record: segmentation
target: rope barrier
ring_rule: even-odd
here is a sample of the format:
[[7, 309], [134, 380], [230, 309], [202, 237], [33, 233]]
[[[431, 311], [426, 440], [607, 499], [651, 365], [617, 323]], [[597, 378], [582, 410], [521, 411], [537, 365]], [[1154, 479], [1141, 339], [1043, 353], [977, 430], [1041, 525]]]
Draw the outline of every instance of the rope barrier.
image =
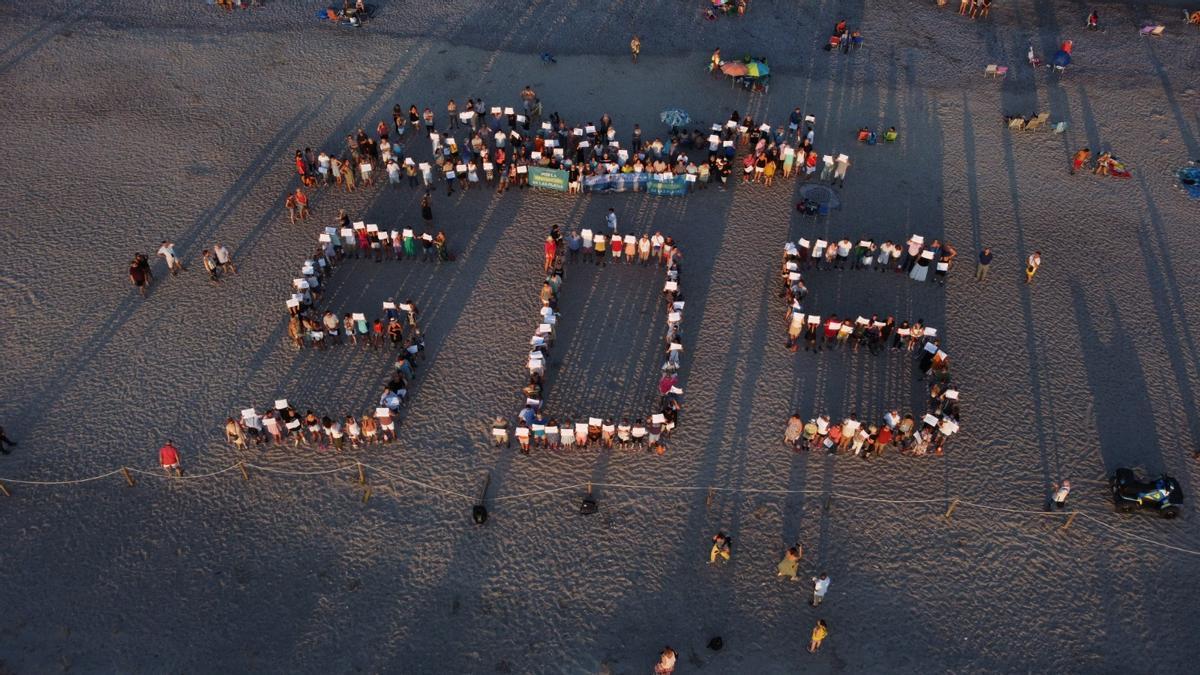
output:
[[[1077, 515], [1118, 536], [1189, 555], [1200, 556], [1200, 551], [1161, 542], [1117, 528], [1090, 514], [1078, 511], [1052, 511], [1008, 508], [966, 501], [956, 497], [917, 499], [889, 499], [818, 490], [770, 488], [660, 485], [588, 482], [513, 494], [496, 496], [490, 500], [494, 503], [529, 499], [545, 495], [588, 488], [603, 488], [649, 492], [697, 492], [743, 494], [784, 494], [819, 495], [841, 500], [902, 505], [937, 504], [952, 504], [946, 518], [959, 506], [977, 508], [985, 511], [1044, 517], [1068, 517], [1067, 527]], [[202, 474], [178, 476], [150, 470], [123, 467], [100, 475], [76, 479], [44, 481], [0, 477], [0, 487], [5, 483], [39, 486], [59, 486], [80, 484], [104, 479], [127, 472], [169, 480], [203, 479], [215, 477], [231, 471], [249, 468], [264, 472], [292, 476], [315, 476], [367, 469], [380, 475], [431, 491], [471, 502], [475, 499], [467, 494], [407, 477], [386, 469], [358, 462], [321, 470], [301, 471], [262, 466], [245, 462], [238, 462], [225, 468]], [[371, 493], [369, 485], [363, 502]]]

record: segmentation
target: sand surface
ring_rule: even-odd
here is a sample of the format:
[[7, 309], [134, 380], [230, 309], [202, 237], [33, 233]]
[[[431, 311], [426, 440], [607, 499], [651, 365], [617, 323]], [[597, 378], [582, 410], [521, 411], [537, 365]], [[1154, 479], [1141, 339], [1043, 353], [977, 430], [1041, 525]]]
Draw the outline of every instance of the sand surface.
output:
[[[1084, 32], [1081, 3], [996, 2], [991, 21], [975, 23], [927, 3], [753, 1], [747, 18], [704, 23], [697, 2], [380, 2], [380, 17], [359, 32], [315, 23], [315, 3], [282, 2], [229, 16], [200, 2], [56, 1], [0, 6], [0, 144], [7, 154], [0, 273], [0, 423], [21, 446], [0, 460], [5, 543], [0, 549], [0, 670], [15, 672], [647, 672], [664, 643], [680, 650], [680, 672], [1069, 672], [1194, 670], [1198, 557], [1159, 544], [1200, 550], [1200, 520], [1191, 504], [1180, 521], [1113, 514], [1100, 476], [1123, 463], [1172, 472], [1194, 495], [1200, 411], [1198, 206], [1173, 186], [1172, 171], [1200, 155], [1200, 31], [1183, 26], [1177, 6], [1101, 5], [1105, 33]], [[577, 197], [536, 190], [434, 194], [435, 226], [447, 232], [457, 260], [444, 264], [354, 262], [332, 280], [332, 305], [341, 313], [407, 295], [422, 304], [429, 351], [394, 445], [343, 457], [288, 447], [244, 458], [278, 470], [315, 472], [366, 461], [373, 494], [365, 505], [353, 470], [310, 476], [230, 471], [206, 480], [169, 481], [143, 474], [132, 489], [118, 476], [60, 488], [10, 482], [91, 477], [124, 466], [155, 471], [157, 446], [174, 438], [192, 476], [225, 469], [244, 457], [224, 443], [219, 424], [242, 407], [287, 396], [297, 407], [336, 412], [372, 407], [392, 358], [363, 349], [299, 354], [288, 345], [282, 303], [300, 262], [337, 210], [394, 228], [419, 223], [417, 190], [315, 195], [315, 219], [291, 226], [282, 208], [296, 147], [340, 148], [345, 134], [375, 124], [396, 102], [444, 109], [447, 97], [513, 104], [526, 83], [568, 120], [612, 115], [624, 142], [634, 122], [658, 134], [657, 112], [678, 105], [706, 124], [737, 110], [781, 124], [794, 105], [818, 116], [816, 147], [852, 155], [841, 210], [818, 222], [796, 215], [794, 181], [672, 198], [630, 194]], [[517, 412], [541, 275], [541, 242], [550, 225], [599, 227], [609, 206], [631, 227], [674, 235], [685, 255], [685, 411], [666, 456], [589, 451], [525, 456], [489, 446], [489, 420]], [[844, 234], [901, 239], [914, 232], [950, 240], [966, 260], [944, 287], [855, 271], [809, 274], [815, 312], [891, 313], [941, 328], [963, 399], [963, 430], [942, 458], [794, 456], [778, 443], [788, 414], [878, 413], [921, 400], [904, 357], [786, 352], [776, 273], [783, 240]], [[572, 323], [555, 349], [550, 401], [569, 414], [637, 408], [652, 390], [663, 328], [654, 272], [569, 269], [563, 299]], [[1073, 478], [1077, 522], [961, 506], [947, 523], [943, 505], [851, 501], [833, 493], [891, 500], [956, 497], [994, 507], [1036, 510], [1059, 477]], [[775, 73], [769, 95], [748, 95], [704, 74], [710, 49], [768, 55]], [[171, 237], [191, 270], [137, 298], [124, 276], [127, 259]], [[834, 582], [820, 613], [807, 606], [805, 587], [773, 576], [785, 545], [804, 543], [803, 574], [827, 570]], [[1134, 173], [1125, 181], [1067, 173], [1071, 151], [1083, 146], [1114, 151]], [[698, 491], [598, 488], [599, 514], [578, 516], [579, 488], [513, 500], [506, 497], [585, 482], [698, 487]], [[219, 240], [230, 247], [242, 273], [214, 288], [201, 277], [199, 251]], [[1023, 66], [1030, 41], [1044, 58], [1063, 38], [1075, 39], [1075, 64], [1060, 78]], [[827, 29], [843, 14], [862, 27], [867, 46], [851, 56], [821, 52]], [[384, 471], [469, 496], [490, 471], [491, 521], [472, 525], [468, 500], [389, 477]], [[1068, 124], [1065, 134], [1008, 132], [1000, 117], [1043, 110]], [[709, 536], [720, 528], [734, 535], [734, 563], [719, 570], [704, 564]], [[862, 124], [901, 130], [896, 145], [857, 146], [852, 134]], [[990, 280], [976, 285], [969, 261], [984, 243], [997, 253]], [[832, 635], [818, 656], [803, 649], [815, 618], [827, 619]], [[1021, 260], [1037, 248], [1046, 262], [1032, 287], [1022, 284]], [[630, 65], [625, 48], [633, 30], [643, 36], [642, 63]], [[706, 503], [705, 487], [813, 491], [809, 493], [718, 492]], [[1169, 25], [1162, 39], [1136, 35], [1149, 19]], [[1005, 80], [983, 78], [986, 63], [1010, 65]], [[727, 647], [715, 654], [703, 646], [715, 634]]]

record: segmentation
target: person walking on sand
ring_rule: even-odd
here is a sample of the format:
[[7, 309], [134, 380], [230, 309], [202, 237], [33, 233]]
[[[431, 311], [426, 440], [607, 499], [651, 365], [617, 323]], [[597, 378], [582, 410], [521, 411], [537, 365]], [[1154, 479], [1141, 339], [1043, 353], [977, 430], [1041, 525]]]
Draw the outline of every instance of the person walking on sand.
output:
[[813, 587], [813, 596], [810, 604], [815, 607], [820, 605], [823, 601], [828, 589], [830, 582], [827, 573], [823, 572], [817, 577], [812, 577]]
[[159, 450], [160, 464], [164, 470], [177, 476], [182, 476], [182, 471], [180, 467], [180, 461], [177, 449], [169, 439]]
[[186, 271], [175, 250], [173, 242], [163, 239], [161, 245], [157, 252], [159, 256], [163, 257], [172, 276], [176, 275], [181, 271]]
[[720, 558], [727, 562], [731, 559], [731, 538], [726, 536], [723, 532], [720, 531], [712, 537], [713, 544], [710, 551], [710, 555], [709, 564], [715, 564]]
[[202, 251], [202, 265], [209, 276], [210, 282], [215, 285], [219, 284], [218, 270], [218, 266], [214, 256], [207, 248]]
[[792, 581], [797, 581], [799, 566], [802, 555], [802, 547], [798, 544], [787, 549], [783, 558], [777, 565], [777, 576], [786, 578]]
[[214, 246], [213, 251], [217, 262], [223, 272], [228, 273], [237, 274], [237, 269], [232, 260], [231, 254], [228, 248], [219, 243]]
[[1069, 174], [1073, 175], [1076, 174], [1087, 162], [1090, 159], [1091, 153], [1089, 148], [1085, 147], [1075, 153], [1072, 160], [1072, 167]]
[[1025, 271], [1026, 277], [1025, 284], [1031, 284], [1033, 278], [1040, 267], [1042, 262], [1041, 258], [1040, 251], [1036, 251], [1028, 257]]
[[828, 637], [828, 628], [826, 622], [822, 619], [818, 619], [816, 624], [812, 630], [810, 642], [808, 649], [809, 653], [814, 653], [819, 650], [823, 642]]
[[557, 246], [552, 236], [547, 236], [544, 245], [544, 274], [549, 274], [552, 269], [553, 269], [556, 255]]
[[142, 298], [146, 298], [149, 281], [139, 259], [135, 257], [130, 264], [128, 272], [130, 281], [138, 291]]
[[836, 158], [836, 167], [833, 175], [833, 179], [832, 183], [837, 183], [839, 187], [844, 187], [845, 176], [850, 164], [849, 158], [846, 155], [842, 154]]
[[632, 57], [632, 61], [635, 65], [638, 61], [638, 57], [640, 53], [641, 45], [640, 37], [636, 34], [634, 34], [630, 42], [630, 48]]
[[984, 247], [980, 252], [978, 258], [976, 276], [977, 281], [982, 282], [986, 279], [989, 270], [993, 255], [991, 251], [990, 247]]
[[655, 664], [654, 675], [671, 675], [674, 671], [678, 654], [670, 647], [666, 645], [660, 654], [659, 661]]

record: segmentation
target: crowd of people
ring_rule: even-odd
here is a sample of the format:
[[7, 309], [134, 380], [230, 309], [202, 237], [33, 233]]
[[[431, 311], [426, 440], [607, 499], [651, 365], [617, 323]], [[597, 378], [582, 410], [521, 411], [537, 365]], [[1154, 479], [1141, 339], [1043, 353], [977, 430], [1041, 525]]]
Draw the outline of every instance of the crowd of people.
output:
[[[616, 214], [610, 208], [603, 231], [594, 234], [590, 229], [564, 236], [555, 224], [544, 243], [546, 277], [540, 293], [541, 306], [527, 361], [528, 379], [522, 391], [525, 401], [513, 431], [522, 453], [528, 454], [533, 447], [555, 450], [579, 447], [646, 449], [662, 454], [665, 450], [664, 441], [675, 427], [682, 404], [678, 373], [683, 351], [682, 319], [685, 302], [680, 286], [681, 256], [672, 239], [657, 232], [652, 236], [619, 235]], [[548, 414], [544, 400], [546, 367], [559, 323], [558, 298], [568, 261], [606, 266], [609, 260], [616, 264], [633, 264], [635, 257], [641, 265], [655, 264], [665, 270], [662, 304], [666, 315], [667, 329], [664, 340], [664, 359], [661, 366], [656, 409], [645, 417], [615, 419], [600, 417], [579, 417], [575, 420]], [[491, 429], [495, 444], [511, 446], [509, 423], [504, 417], [497, 417]]]
[[393, 399], [397, 398], [394, 380], [385, 390], [378, 407], [361, 415], [347, 413], [342, 415], [319, 415], [310, 409], [302, 414], [285, 399], [278, 399], [261, 415], [255, 407], [242, 409], [238, 418], [228, 417], [224, 424], [226, 440], [238, 450], [258, 449], [289, 444], [295, 447], [306, 446], [322, 450], [343, 451], [396, 440], [397, 413], [401, 404]]
[[[708, 131], [675, 125], [666, 136], [644, 135], [640, 126], [634, 123], [624, 144], [611, 116], [603, 114], [595, 121], [571, 123], [554, 112], [545, 117], [543, 104], [531, 86], [521, 91], [522, 106], [489, 106], [481, 99], [449, 100], [442, 115], [427, 107], [394, 105], [390, 120], [380, 120], [370, 133], [365, 126], [345, 138], [345, 148], [296, 149], [294, 162], [303, 186], [352, 191], [386, 183], [396, 190], [405, 184], [430, 190], [443, 186], [449, 195], [457, 189], [494, 188], [499, 194], [511, 187], [528, 187], [530, 167], [567, 170], [571, 192], [583, 191], [587, 178], [615, 174], [642, 174], [685, 177], [689, 191], [714, 182], [723, 189], [731, 180], [738, 148], [746, 149], [742, 162], [743, 182], [773, 183], [775, 176], [812, 178], [821, 159], [813, 146], [815, 117], [793, 110], [786, 126], [775, 127], [734, 111], [724, 124], [712, 124]], [[848, 155], [829, 156], [825, 179], [841, 183], [849, 166]], [[286, 197], [291, 219], [306, 217], [307, 198], [299, 191]], [[423, 140], [429, 144], [429, 154], [417, 150]]]
[[[947, 241], [934, 239], [927, 244], [923, 236], [915, 234], [899, 245], [890, 239], [878, 244], [873, 237], [856, 242], [846, 237], [834, 242], [818, 239], [814, 242], [806, 238], [785, 244], [783, 273], [786, 280], [803, 285], [798, 275], [805, 270], [862, 270], [884, 272], [907, 273], [912, 280], [920, 282], [931, 281], [939, 285], [944, 285], [958, 251]], [[933, 276], [928, 276], [932, 268]]]
[[[806, 352], [840, 348], [857, 353], [864, 345], [870, 353], [899, 352], [914, 354], [922, 379], [930, 381], [928, 407], [919, 420], [912, 412], [901, 416], [898, 410], [888, 411], [880, 424], [863, 424], [853, 414], [838, 424], [832, 423], [828, 415], [816, 416], [805, 422], [799, 414], [791, 416], [785, 432], [785, 444], [796, 450], [817, 450], [824, 447], [831, 453], [848, 452], [864, 457], [879, 456], [889, 447], [911, 455], [942, 454], [945, 441], [959, 429], [959, 393], [950, 386], [950, 356], [941, 348], [937, 329], [925, 325], [923, 320], [896, 322], [891, 315], [882, 320], [878, 315], [839, 318], [835, 313], [825, 317], [804, 312], [803, 306], [808, 294], [800, 269], [806, 267], [807, 240], [801, 239], [799, 245], [787, 242], [781, 272], [782, 289], [780, 295], [786, 300], [788, 324], [787, 348], [796, 353], [803, 339]], [[922, 251], [923, 238], [915, 235], [908, 241], [917, 247], [904, 249], [900, 268], [907, 264], [917, 265], [926, 251]], [[847, 250], [847, 256], [837, 256], [844, 262], [849, 256], [849, 247], [838, 247]]]
[[[310, 257], [303, 262], [300, 275], [292, 281], [292, 296], [287, 300], [289, 337], [296, 348], [328, 349], [340, 345], [359, 345], [377, 350], [391, 348], [396, 354], [392, 376], [383, 388], [374, 413], [363, 414], [357, 422], [354, 415], [318, 416], [310, 410], [302, 417], [281, 398], [272, 410], [260, 416], [253, 408], [243, 409], [240, 420], [229, 418], [226, 423], [226, 436], [236, 447], [245, 448], [250, 440], [257, 446], [269, 441], [279, 444], [289, 440], [295, 444], [307, 443], [341, 450], [348, 442], [352, 447], [395, 439], [395, 417], [407, 400], [409, 382], [415, 378], [419, 362], [423, 359], [424, 340], [419, 321], [419, 308], [411, 298], [399, 303], [392, 299], [383, 302], [381, 312], [371, 320], [363, 313], [345, 313], [340, 317], [322, 304], [323, 294], [336, 268], [349, 258], [415, 258], [417, 236], [410, 230], [388, 234], [376, 226], [355, 222], [351, 228], [348, 216], [343, 212], [339, 214], [339, 225], [324, 228]], [[438, 253], [445, 250], [445, 236], [439, 232], [432, 240]], [[443, 259], [436, 254], [427, 254], [426, 259]]]

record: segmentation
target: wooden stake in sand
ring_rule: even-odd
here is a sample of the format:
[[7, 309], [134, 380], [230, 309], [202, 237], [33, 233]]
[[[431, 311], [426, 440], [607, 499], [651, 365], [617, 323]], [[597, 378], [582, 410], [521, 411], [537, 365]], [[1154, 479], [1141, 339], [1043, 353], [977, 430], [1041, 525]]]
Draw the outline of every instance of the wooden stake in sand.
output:
[[706, 508], [711, 508], [713, 501], [715, 493], [715, 487], [709, 487], [706, 498]]
[[360, 485], [365, 485], [366, 481], [365, 474], [363, 466], [360, 462], [356, 462], [358, 470], [358, 481]]
[[948, 520], [951, 516], [959, 503], [959, 499], [954, 499], [943, 516]]
[[249, 476], [247, 471], [244, 465], [244, 462], [238, 461], [238, 466], [241, 471], [244, 480], [249, 480]]
[[11, 494], [3, 484], [4, 483], [0, 482], [0, 492], [1, 492], [7, 497], [11, 497]]
[[122, 467], [122, 472], [126, 480], [129, 487], [135, 487], [135, 482], [127, 467]]
[[1078, 513], [1079, 512], [1072, 511], [1069, 515], [1067, 521], [1059, 528], [1062, 530], [1068, 529], [1072, 524]]
[[372, 495], [372, 490], [370, 486], [365, 486], [361, 503], [366, 504]]

